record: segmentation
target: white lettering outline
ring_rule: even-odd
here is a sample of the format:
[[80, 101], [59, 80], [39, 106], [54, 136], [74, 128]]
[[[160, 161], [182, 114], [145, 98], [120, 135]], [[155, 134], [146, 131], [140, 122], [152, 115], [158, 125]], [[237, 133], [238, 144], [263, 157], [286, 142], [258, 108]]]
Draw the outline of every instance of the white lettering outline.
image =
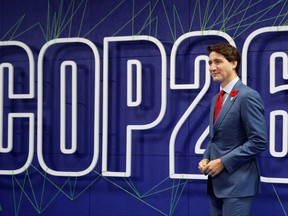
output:
[[[18, 169], [14, 170], [0, 170], [0, 175], [14, 175], [19, 174], [25, 171], [29, 167], [32, 162], [34, 153], [34, 113], [8, 113], [8, 140], [7, 147], [4, 147], [3, 142], [3, 96], [4, 98], [3, 91], [0, 95], [0, 105], [1, 103], [0, 110], [0, 153], [8, 153], [12, 151], [13, 147], [13, 118], [29, 118], [29, 141], [28, 147], [29, 145], [28, 155], [27, 159], [24, 165]], [[29, 67], [29, 93], [25, 94], [15, 94], [14, 89], [14, 68], [12, 64], [8, 63], [4, 63], [0, 64], [0, 85], [3, 90], [3, 78], [4, 68], [8, 68], [9, 83], [8, 92], [8, 99], [33, 99], [35, 90], [34, 79], [35, 79], [34, 72], [35, 71], [34, 66], [34, 58], [31, 49], [25, 44], [21, 42], [17, 41], [0, 41], [0, 47], [5, 46], [16, 46], [20, 47], [25, 50], [28, 57]]]
[[[128, 60], [127, 63], [127, 106], [130, 107], [136, 107], [140, 105], [142, 101], [142, 65], [140, 61], [138, 60]], [[132, 66], [135, 65], [136, 67], [136, 98], [134, 102], [133, 100], [133, 90], [132, 86], [133, 74]]]
[[[55, 176], [59, 176], [76, 177], [83, 176], [87, 174], [93, 170], [97, 163], [99, 154], [99, 112], [100, 104], [99, 106], [100, 90], [100, 59], [97, 47], [90, 41], [86, 39], [82, 38], [60, 38], [51, 40], [44, 44], [40, 51], [38, 59], [38, 108], [37, 106], [38, 112], [38, 116], [37, 127], [38, 131], [37, 138], [37, 154], [39, 163], [43, 170], [48, 173]], [[46, 164], [43, 157], [43, 148], [42, 150], [43, 144], [43, 61], [46, 50], [52, 45], [60, 43], [82, 43], [88, 45], [91, 49], [93, 53], [95, 61], [95, 85], [94, 108], [94, 146], [93, 157], [92, 161], [90, 165], [87, 169], [80, 171], [58, 171], [50, 169]]]
[[273, 94], [284, 90], [288, 90], [288, 84], [284, 85], [276, 86], [276, 67], [275, 62], [276, 58], [281, 58], [283, 62], [282, 64], [282, 68], [283, 72], [282, 75], [283, 79], [288, 79], [288, 58], [286, 53], [282, 52], [276, 52], [272, 54], [270, 58], [270, 93]]
[[[187, 119], [199, 102], [203, 97], [207, 91], [210, 85], [210, 74], [208, 64], [208, 56], [198, 56], [195, 60], [195, 78], [194, 84], [176, 84], [175, 81], [176, 56], [178, 48], [181, 42], [186, 39], [191, 37], [200, 36], [209, 36], [209, 35], [222, 37], [228, 41], [231, 45], [236, 46], [232, 38], [227, 34], [223, 32], [211, 30], [212, 31], [199, 31], [191, 32], [184, 34], [176, 40], [174, 44], [171, 52], [170, 67], [170, 89], [198, 89], [200, 85], [200, 65], [199, 63], [201, 59], [207, 62], [206, 66], [205, 75], [205, 83], [202, 89], [180, 119], [174, 128], [170, 138], [169, 149], [169, 172], [170, 178], [175, 179], [207, 179], [207, 177], [202, 174], [186, 174], [184, 173], [180, 174], [175, 172], [175, 143], [176, 137], [180, 129], [183, 124]], [[205, 137], [208, 135], [209, 127], [207, 127], [198, 140], [194, 150], [201, 154], [204, 150], [200, 150], [201, 143], [198, 141], [204, 141]], [[198, 82], [196, 78], [199, 80]]]
[[[102, 176], [125, 177], [130, 177], [131, 175], [132, 145], [132, 130], [144, 130], [152, 128], [159, 124], [165, 115], [167, 102], [166, 87], [166, 81], [167, 61], [166, 52], [162, 43], [157, 39], [151, 36], [121, 36], [119, 37], [105, 37], [103, 44], [104, 49], [103, 54], [104, 63], [103, 64], [103, 119], [102, 158]], [[109, 45], [110, 42], [136, 41], [137, 41], [149, 41], [155, 44], [159, 48], [161, 55], [161, 61], [162, 65], [161, 74], [161, 84], [162, 82], [161, 91], [161, 107], [160, 112], [157, 118], [152, 122], [145, 125], [127, 125], [126, 130], [126, 167], [124, 172], [117, 172], [109, 171], [107, 166], [108, 162], [107, 157], [108, 159], [108, 96], [109, 98], [108, 89], [108, 75]]]
[[[73, 61], [65, 61], [61, 63], [60, 78], [60, 87], [61, 85], [60, 94], [60, 126], [60, 148], [62, 153], [67, 154], [72, 154], [76, 152], [77, 148], [77, 103], [78, 99], [77, 90], [77, 64]], [[72, 93], [72, 113], [71, 142], [71, 148], [67, 148], [66, 145], [66, 68], [67, 66], [71, 66], [72, 72], [71, 70], [72, 76], [72, 89], [71, 87]]]

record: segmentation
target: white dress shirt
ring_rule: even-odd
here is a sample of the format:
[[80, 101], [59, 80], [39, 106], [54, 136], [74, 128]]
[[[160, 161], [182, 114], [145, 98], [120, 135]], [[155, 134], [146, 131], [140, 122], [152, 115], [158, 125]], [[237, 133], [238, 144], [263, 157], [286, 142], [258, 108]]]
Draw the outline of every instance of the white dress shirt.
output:
[[239, 79], [238, 75], [236, 78], [235, 78], [226, 85], [223, 89], [225, 93], [223, 96], [223, 104], [224, 104], [228, 96], [233, 89], [233, 88]]

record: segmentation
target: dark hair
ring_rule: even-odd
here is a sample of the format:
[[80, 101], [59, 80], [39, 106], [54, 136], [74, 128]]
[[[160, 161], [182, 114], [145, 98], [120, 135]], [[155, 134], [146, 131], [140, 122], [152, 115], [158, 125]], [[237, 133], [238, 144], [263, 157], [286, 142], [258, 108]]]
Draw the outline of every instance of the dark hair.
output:
[[241, 60], [241, 58], [238, 50], [233, 46], [227, 43], [218, 43], [220, 44], [210, 45], [207, 47], [209, 54], [212, 52], [216, 52], [223, 55], [229, 62], [236, 61], [237, 63], [237, 65], [235, 69], [237, 74], [238, 75], [239, 75], [239, 71]]

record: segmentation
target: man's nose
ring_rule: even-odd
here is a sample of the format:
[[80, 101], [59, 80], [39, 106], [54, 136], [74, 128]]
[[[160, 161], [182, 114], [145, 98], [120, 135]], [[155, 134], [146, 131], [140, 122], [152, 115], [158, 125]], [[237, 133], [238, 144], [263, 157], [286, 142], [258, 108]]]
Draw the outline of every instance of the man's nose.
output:
[[211, 65], [210, 63], [209, 69], [212, 71], [217, 69], [216, 65], [212, 63]]

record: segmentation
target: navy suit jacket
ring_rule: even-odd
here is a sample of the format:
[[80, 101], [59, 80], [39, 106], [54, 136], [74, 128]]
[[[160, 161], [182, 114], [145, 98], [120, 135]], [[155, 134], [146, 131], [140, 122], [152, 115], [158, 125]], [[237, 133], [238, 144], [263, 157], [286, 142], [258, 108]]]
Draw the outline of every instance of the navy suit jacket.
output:
[[216, 100], [218, 95], [215, 95], [211, 102], [210, 121], [209, 142], [203, 157], [212, 160], [220, 158], [224, 165], [224, 170], [214, 177], [211, 178], [215, 195], [220, 198], [254, 196], [259, 192], [260, 184], [260, 178], [259, 167], [257, 157], [260, 153], [266, 149], [267, 143], [267, 137], [263, 103], [259, 95], [256, 91], [245, 85], [239, 80], [232, 89], [239, 91], [235, 97], [228, 96], [214, 125], [213, 119]]

